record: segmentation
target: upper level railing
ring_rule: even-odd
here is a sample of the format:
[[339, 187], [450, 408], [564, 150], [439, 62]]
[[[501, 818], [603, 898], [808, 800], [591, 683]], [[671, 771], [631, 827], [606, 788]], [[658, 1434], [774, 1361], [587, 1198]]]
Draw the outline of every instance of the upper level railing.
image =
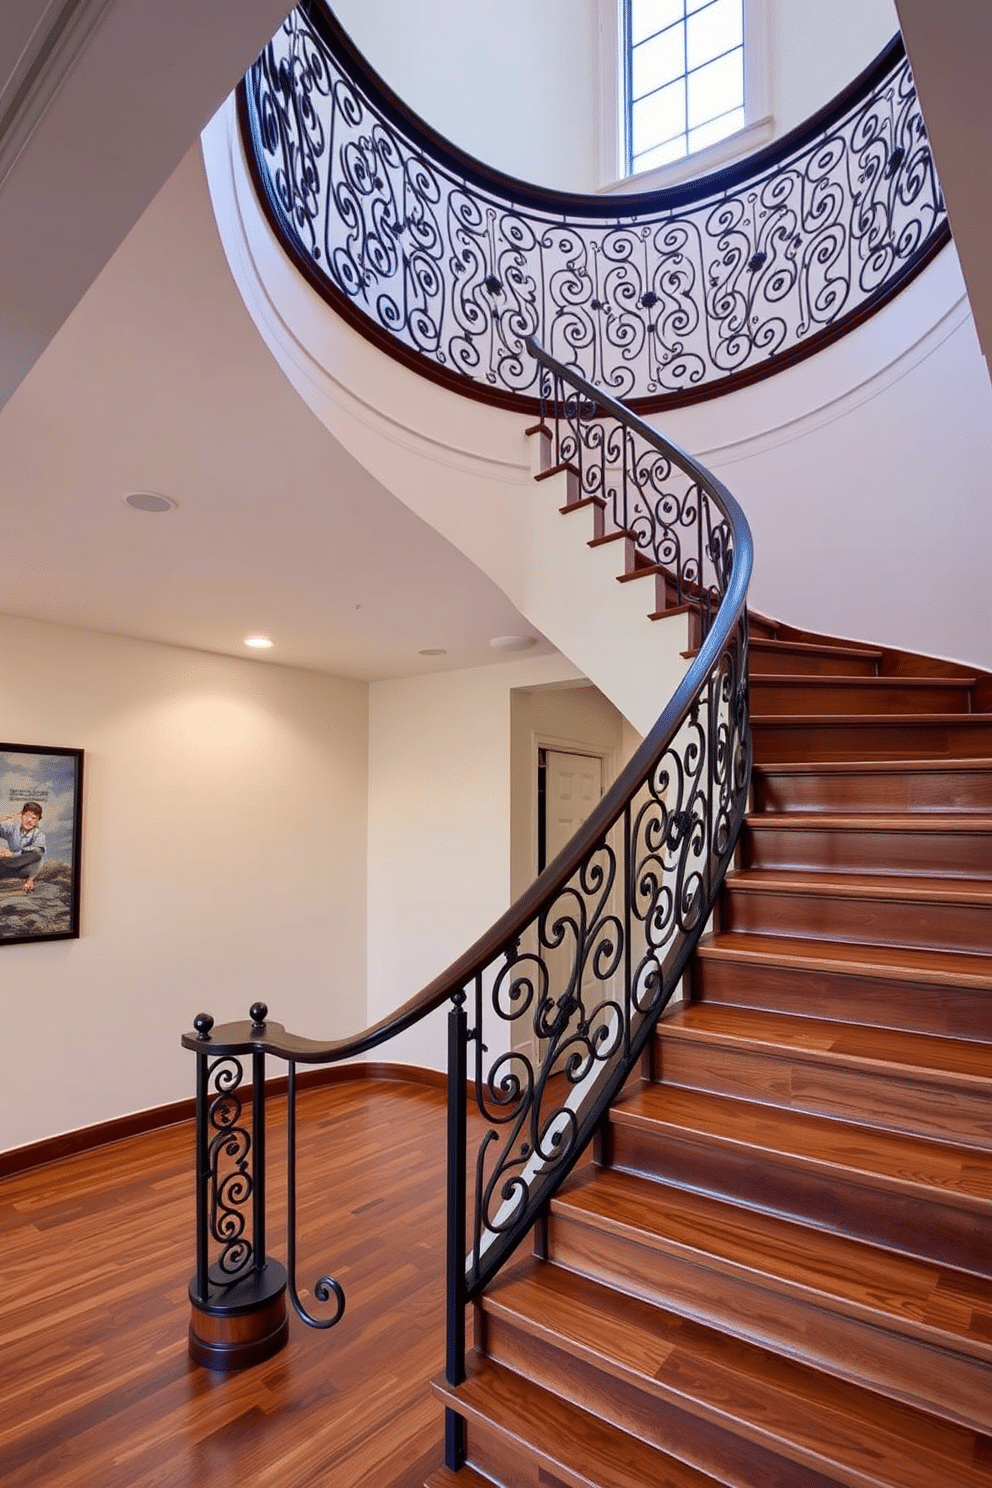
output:
[[[367, 1053], [442, 1006], [448, 1005], [448, 1379], [455, 1385], [465, 1377], [465, 1305], [483, 1289], [527, 1233], [582, 1152], [638, 1059], [702, 932], [734, 850], [746, 804], [751, 768], [745, 599], [753, 560], [747, 520], [728, 490], [685, 452], [530, 342], [526, 351], [540, 369], [542, 463], [568, 486], [568, 500], [601, 533], [620, 533], [695, 630], [696, 654], [647, 738], [576, 836], [513, 906], [450, 968], [388, 1018], [350, 1039], [324, 1043], [289, 1033], [256, 1003], [247, 1021], [219, 1026], [202, 1013], [181, 1042], [197, 1056], [197, 1272], [191, 1284], [191, 1350], [199, 1361], [225, 1367], [255, 1362], [285, 1339], [286, 1318], [271, 1315], [286, 1282], [299, 1315], [316, 1326], [331, 1326], [344, 1312], [344, 1294], [337, 1280], [323, 1275], [311, 1289], [318, 1303], [331, 1304], [323, 1318], [309, 1309], [296, 1285], [295, 1130], [297, 1064], [331, 1064]], [[289, 1068], [288, 1267], [265, 1256], [265, 1058], [285, 1059]], [[447, 1457], [452, 1468], [460, 1463], [460, 1419], [449, 1414]], [[244, 1115], [244, 1057], [252, 1059], [253, 1114]], [[260, 1335], [247, 1350], [238, 1343], [253, 1312], [260, 1316]], [[236, 1337], [230, 1348], [222, 1332], [230, 1316]]]
[[716, 394], [784, 367], [842, 334], [884, 304], [950, 238], [947, 220], [909, 65], [898, 37], [850, 89], [800, 128], [737, 165], [676, 188], [650, 194], [574, 196], [530, 186], [494, 172], [439, 137], [401, 103], [360, 57], [321, 0], [313, 0], [291, 14], [240, 85], [239, 107], [245, 146], [262, 205], [289, 255], [316, 290], [380, 347], [459, 391], [532, 412], [539, 394], [538, 371], [524, 344], [535, 335], [554, 357], [642, 412]]

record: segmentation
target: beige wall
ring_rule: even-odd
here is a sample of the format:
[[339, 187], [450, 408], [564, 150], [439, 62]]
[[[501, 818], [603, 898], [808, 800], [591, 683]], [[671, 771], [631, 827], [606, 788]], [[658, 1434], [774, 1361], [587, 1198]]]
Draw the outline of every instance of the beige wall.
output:
[[512, 759], [511, 792], [511, 886], [514, 897], [520, 895], [535, 876], [537, 863], [537, 752], [540, 747], [570, 749], [604, 758], [604, 790], [608, 789], [642, 738], [605, 696], [591, 685], [520, 687], [511, 695], [511, 737]]
[[[601, 160], [598, 94], [609, 70], [617, 64], [612, 45], [618, 0], [543, 0], [539, 6], [524, 0], [483, 0], [423, 0], [414, 7], [405, 0], [336, 0], [335, 12], [360, 49], [402, 99], [439, 132], [490, 165], [520, 179], [570, 191], [589, 192], [614, 179], [614, 169]], [[899, 29], [894, 0], [765, 0], [766, 25], [770, 38], [766, 63], [769, 99], [776, 135], [793, 128], [846, 87]]]
[[[511, 699], [515, 689], [578, 678], [575, 669], [560, 656], [510, 661], [488, 667], [371, 684], [370, 693], [369, 818], [369, 1021], [383, 1017], [415, 993], [469, 947], [511, 903]], [[446, 1060], [442, 1012], [390, 1045], [388, 1057], [439, 1069]]]
[[193, 1090], [192, 1058], [179, 1048], [179, 1038], [201, 1008], [222, 1020], [243, 1017], [251, 1001], [261, 997], [287, 1027], [318, 1036], [340, 1035], [364, 1023], [367, 753], [367, 685], [295, 670], [0, 617], [0, 675], [3, 742], [78, 747], [85, 751], [81, 939], [0, 947], [0, 974], [6, 1029], [0, 1090], [0, 1150], [188, 1096]]

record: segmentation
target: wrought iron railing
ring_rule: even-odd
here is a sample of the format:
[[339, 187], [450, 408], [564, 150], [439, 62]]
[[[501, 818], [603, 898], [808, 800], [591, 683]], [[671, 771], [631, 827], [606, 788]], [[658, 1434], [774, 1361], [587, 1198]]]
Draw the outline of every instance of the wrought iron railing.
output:
[[292, 13], [249, 72], [238, 93], [243, 134], [261, 203], [289, 255], [315, 288], [377, 344], [458, 390], [513, 407], [534, 409], [539, 375], [524, 346], [531, 334], [566, 365], [643, 412], [710, 395], [781, 368], [841, 334], [885, 303], [949, 238], [948, 224], [909, 64], [899, 37], [848, 91], [802, 127], [740, 164], [677, 188], [649, 194], [588, 197], [544, 191], [493, 172], [437, 136], [396, 98], [352, 47], [321, 0], [310, 0]]
[[[248, 1021], [217, 1027], [202, 1013], [182, 1043], [198, 1056], [198, 1234], [190, 1349], [199, 1360], [226, 1368], [253, 1361], [282, 1344], [286, 1319], [272, 1316], [273, 1295], [285, 1289], [286, 1273], [265, 1255], [258, 1145], [264, 1138], [264, 1056], [275, 1056], [289, 1063], [289, 1285], [293, 1303], [305, 1321], [324, 1326], [340, 1317], [345, 1298], [337, 1281], [323, 1276], [313, 1289], [318, 1301], [332, 1304], [325, 1321], [305, 1308], [295, 1281], [295, 1109], [297, 1064], [329, 1064], [363, 1055], [443, 1005], [448, 1005], [448, 1380], [457, 1385], [465, 1375], [465, 1305], [483, 1289], [535, 1222], [588, 1143], [633, 1068], [701, 935], [732, 855], [745, 808], [752, 760], [747, 693], [746, 593], [752, 562], [751, 537], [743, 514], [725, 487], [683, 451], [531, 343], [527, 349], [541, 370], [542, 415], [536, 430], [548, 472], [560, 471], [572, 507], [588, 509], [597, 532], [628, 547], [632, 564], [653, 576], [664, 602], [694, 627], [697, 653], [647, 738], [575, 838], [492, 929], [444, 973], [394, 1014], [354, 1038], [326, 1044], [289, 1034], [257, 1003]], [[238, 1092], [247, 1055], [253, 1059], [255, 1171]], [[447, 1456], [451, 1467], [461, 1462], [461, 1420], [449, 1414]], [[244, 1321], [255, 1310], [261, 1321], [249, 1348], [241, 1347]], [[471, 1105], [482, 1135], [470, 1154], [467, 1137]], [[233, 1344], [222, 1332], [229, 1315], [243, 1328]]]

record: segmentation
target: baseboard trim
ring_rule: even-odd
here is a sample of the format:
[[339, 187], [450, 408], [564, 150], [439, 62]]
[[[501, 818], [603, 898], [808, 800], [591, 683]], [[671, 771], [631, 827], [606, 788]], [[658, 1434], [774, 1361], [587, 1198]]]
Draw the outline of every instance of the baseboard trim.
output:
[[[141, 1111], [0, 1152], [0, 1179], [138, 1135], [186, 1122], [192, 1123], [195, 1115], [195, 1098], [190, 1098]], [[297, 1071], [297, 1089], [317, 1087], [344, 1081], [360, 1079], [404, 1082], [445, 1089], [447, 1084], [446, 1073], [427, 1068], [386, 1062], [363, 1062]], [[266, 1081], [267, 1094], [277, 1096], [286, 1092], [289, 1077], [282, 1075]]]

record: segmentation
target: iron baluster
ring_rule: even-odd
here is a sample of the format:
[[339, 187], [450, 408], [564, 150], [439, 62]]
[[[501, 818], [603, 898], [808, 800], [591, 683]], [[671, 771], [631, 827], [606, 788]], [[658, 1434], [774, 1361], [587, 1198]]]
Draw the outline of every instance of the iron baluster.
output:
[[[466, 1243], [467, 1077], [467, 1019], [464, 1007], [465, 993], [460, 991], [454, 994], [448, 1018], [447, 1167], [448, 1180], [447, 1211], [446, 1272], [447, 1283], [446, 1380], [455, 1387], [465, 1380]], [[445, 1430], [445, 1463], [450, 1470], [459, 1470], [465, 1463], [465, 1420], [456, 1412], [447, 1407]]]
[[313, 1286], [313, 1295], [321, 1304], [334, 1299], [334, 1311], [324, 1318], [315, 1317], [303, 1304], [297, 1282], [297, 1205], [296, 1182], [297, 1150], [297, 1118], [296, 1062], [292, 1060], [288, 1061], [287, 1105], [287, 1265], [289, 1294], [295, 1311], [303, 1322], [316, 1329], [325, 1330], [334, 1326], [344, 1314], [346, 1301], [342, 1286], [335, 1278], [322, 1274]]

